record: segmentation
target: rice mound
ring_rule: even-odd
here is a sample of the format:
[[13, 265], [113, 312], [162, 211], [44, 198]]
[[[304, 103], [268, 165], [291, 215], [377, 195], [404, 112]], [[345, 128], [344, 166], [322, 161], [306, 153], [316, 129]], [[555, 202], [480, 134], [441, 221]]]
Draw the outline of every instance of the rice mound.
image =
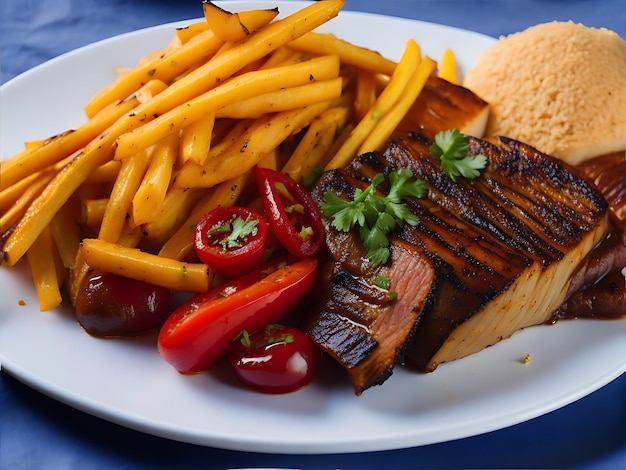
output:
[[603, 28], [592, 28], [570, 22], [554, 22], [536, 25], [524, 31], [500, 38], [496, 44], [483, 53], [464, 81], [464, 85], [490, 103], [490, 114], [486, 131], [487, 136], [502, 135], [526, 142], [540, 150], [574, 164], [593, 157], [626, 149], [626, 42], [614, 32]]

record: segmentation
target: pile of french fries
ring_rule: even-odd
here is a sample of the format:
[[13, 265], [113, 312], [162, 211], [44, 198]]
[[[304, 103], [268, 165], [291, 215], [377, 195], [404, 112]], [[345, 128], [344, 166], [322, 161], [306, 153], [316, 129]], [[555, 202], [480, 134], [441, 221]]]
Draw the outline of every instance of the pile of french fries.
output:
[[[419, 46], [410, 38], [398, 63], [375, 52], [313, 30], [339, 14], [344, 0], [325, 0], [311, 4], [280, 20], [276, 8], [229, 13], [210, 2], [202, 3], [206, 19], [177, 30], [169, 46], [142, 58], [134, 68], [117, 70], [118, 78], [88, 101], [85, 110], [88, 120], [80, 127], [48, 139], [26, 143], [24, 150], [1, 162], [0, 201], [3, 265], [10, 268], [26, 255], [31, 270], [41, 312], [57, 307], [62, 301], [62, 288], [66, 285], [73, 305], [84, 277], [95, 268], [181, 291], [202, 292], [212, 284], [212, 272], [193, 255], [193, 234], [198, 217], [217, 206], [229, 206], [245, 200], [254, 166], [270, 167], [287, 173], [298, 181], [315, 170], [342, 167], [357, 154], [382, 148], [438, 65], [428, 57], [422, 57]], [[454, 57], [445, 54], [439, 72], [454, 81]]]

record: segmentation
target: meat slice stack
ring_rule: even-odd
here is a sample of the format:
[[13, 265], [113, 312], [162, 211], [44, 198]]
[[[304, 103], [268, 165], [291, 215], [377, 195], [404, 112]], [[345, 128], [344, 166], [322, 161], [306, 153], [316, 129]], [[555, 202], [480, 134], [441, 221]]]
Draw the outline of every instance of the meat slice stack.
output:
[[[595, 187], [565, 164], [522, 143], [504, 137], [488, 141], [472, 138], [470, 154], [485, 154], [489, 165], [475, 181], [459, 178], [454, 182], [445, 176], [438, 161], [429, 154], [430, 141], [422, 135], [413, 134], [391, 141], [384, 152], [360, 155], [345, 169], [326, 172], [313, 193], [321, 205], [324, 191], [332, 191], [348, 199], [357, 187], [365, 188], [375, 174], [407, 168], [428, 184], [428, 197], [406, 201], [409, 209], [421, 219], [416, 227], [406, 226], [391, 238], [391, 260], [383, 266], [371, 267], [357, 233], [338, 233], [326, 219], [328, 259], [320, 269], [313, 306], [304, 326], [308, 334], [347, 370], [356, 394], [387, 379], [395, 366], [408, 360], [424, 371], [432, 371], [440, 364], [470, 355], [509, 336], [519, 329], [547, 322], [566, 298], [572, 274], [581, 261], [606, 234], [608, 229], [607, 203]], [[377, 276], [387, 277], [397, 299], [376, 285]]]

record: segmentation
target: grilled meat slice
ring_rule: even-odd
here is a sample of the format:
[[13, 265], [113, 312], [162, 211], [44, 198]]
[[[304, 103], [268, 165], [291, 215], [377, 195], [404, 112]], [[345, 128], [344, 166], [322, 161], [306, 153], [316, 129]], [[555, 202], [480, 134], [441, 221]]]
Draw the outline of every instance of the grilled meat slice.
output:
[[[330, 276], [318, 281], [329, 285], [318, 301], [323, 306], [308, 319], [307, 330], [317, 344], [337, 358], [349, 373], [357, 393], [386, 379], [396, 364], [408, 359], [424, 371], [433, 371], [439, 364], [475, 353], [525, 327], [547, 322], [566, 298], [572, 275], [579, 262], [605, 235], [608, 226], [607, 203], [595, 186], [577, 175], [563, 163], [517, 141], [500, 137], [490, 142], [472, 138], [470, 153], [487, 155], [489, 163], [481, 177], [471, 181], [462, 178], [454, 182], [445, 176], [438, 162], [429, 154], [430, 139], [416, 134], [390, 143], [385, 152], [359, 155], [347, 169], [326, 173], [314, 193], [319, 202], [324, 191], [331, 189], [340, 195], [347, 194], [377, 173], [409, 168], [430, 187], [427, 199], [411, 199], [407, 204], [421, 220], [415, 228], [407, 225], [391, 239], [392, 261], [379, 270], [392, 279], [391, 289], [398, 291], [398, 299], [385, 305], [384, 309], [372, 308], [370, 300], [358, 291], [337, 286], [344, 282], [332, 273], [349, 272], [351, 283], [371, 283], [372, 276], [378, 275], [365, 260], [359, 240], [328, 227], [327, 240], [330, 252]], [[407, 272], [414, 278], [399, 284]], [[345, 345], [349, 343], [352, 354], [347, 358]], [[345, 311], [360, 312], [357, 316], [346, 315]], [[345, 332], [358, 330], [358, 336], [351, 336]]]
[[[390, 264], [374, 268], [366, 259], [366, 252], [358, 236], [353, 233], [338, 232], [332, 228], [329, 219], [324, 219], [327, 233], [333, 235], [327, 237], [328, 261], [319, 264], [311, 311], [304, 328], [320, 347], [331, 355], [349, 371], [353, 387], [357, 394], [374, 385], [383, 383], [392, 372], [394, 364], [402, 361], [406, 354], [407, 337], [412, 335], [433, 283], [435, 272], [432, 262], [427, 257], [417, 257], [399, 242], [391, 247]], [[330, 190], [337, 193], [350, 192], [364, 184], [339, 172], [330, 172], [313, 195], [320, 202], [324, 191]], [[393, 299], [388, 290], [378, 287], [375, 279], [379, 276], [387, 278], [397, 294], [397, 300]]]
[[456, 128], [467, 135], [482, 137], [485, 131], [489, 114], [489, 107], [488, 103], [466, 88], [453, 84], [442, 78], [432, 75], [428, 79], [423, 89], [401, 123], [394, 132], [394, 136], [403, 136], [410, 132], [417, 131], [429, 139], [433, 139], [437, 132], [447, 129]]

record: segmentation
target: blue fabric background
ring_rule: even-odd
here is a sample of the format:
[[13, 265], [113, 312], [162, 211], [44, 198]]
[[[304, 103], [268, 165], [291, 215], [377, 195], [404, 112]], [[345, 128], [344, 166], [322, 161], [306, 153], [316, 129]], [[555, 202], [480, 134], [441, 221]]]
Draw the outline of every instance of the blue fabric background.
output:
[[[174, 442], [136, 432], [90, 416], [53, 400], [24, 385], [5, 373], [0, 373], [0, 469], [165, 469], [260, 467], [317, 469], [486, 468], [569, 468], [608, 469], [626, 468], [626, 376], [621, 377], [591, 395], [552, 413], [512, 427], [483, 435], [440, 444], [394, 451], [340, 455], [270, 455], [227, 451]], [[47, 60], [70, 50], [110, 36], [144, 27], [203, 15], [200, 0], [0, 0], [0, 80], [4, 82]], [[455, 26], [496, 36], [520, 30], [537, 23], [553, 20], [571, 20], [591, 26], [604, 26], [626, 37], [626, 2], [620, 0], [346, 0], [346, 9], [389, 14]]]

